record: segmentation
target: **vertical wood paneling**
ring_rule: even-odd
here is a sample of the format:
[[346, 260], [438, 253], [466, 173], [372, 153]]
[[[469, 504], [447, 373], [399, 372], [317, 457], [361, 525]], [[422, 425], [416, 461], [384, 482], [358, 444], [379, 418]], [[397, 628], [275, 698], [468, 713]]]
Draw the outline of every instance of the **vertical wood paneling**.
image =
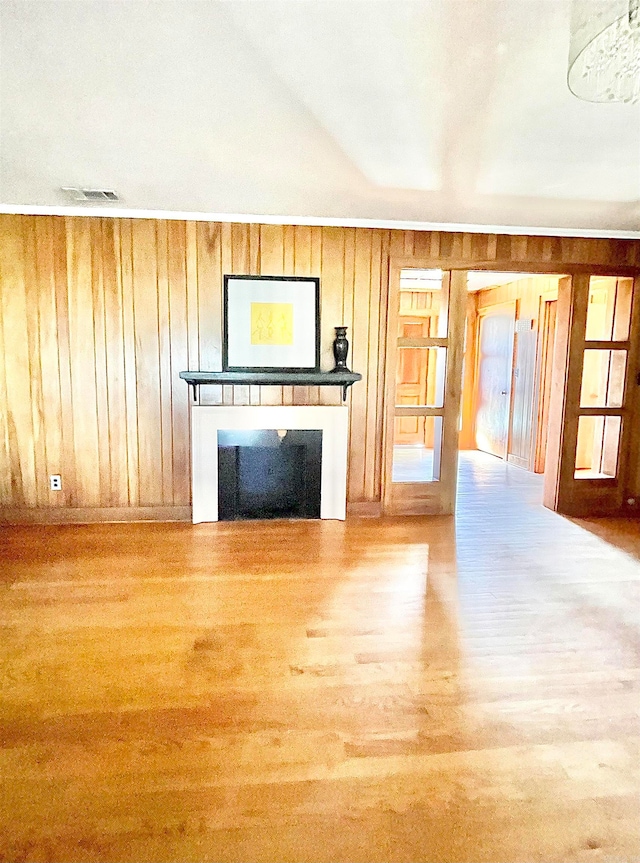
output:
[[7, 218], [0, 233], [0, 271], [3, 281], [2, 305], [6, 399], [5, 409], [9, 454], [11, 492], [19, 505], [37, 506], [35, 467], [33, 418], [31, 404], [32, 381], [24, 381], [25, 374], [30, 374], [30, 362], [27, 332], [27, 303], [25, 289], [24, 253], [23, 232], [25, 222], [14, 216]]
[[[18, 217], [11, 217], [10, 230], [0, 236], [0, 269], [6, 282], [2, 297], [3, 303], [2, 313], [4, 332], [7, 405], [7, 419], [11, 468], [11, 485], [20, 502], [27, 506], [37, 506], [37, 499], [34, 430], [31, 403], [34, 386], [31, 380], [31, 369], [33, 358], [29, 356], [29, 345], [27, 331], [27, 298], [25, 289], [24, 242], [23, 235], [26, 221], [20, 221]], [[29, 381], [24, 380], [24, 373], [29, 374]]]
[[[64, 506], [78, 507], [78, 492], [75, 441], [73, 422], [71, 372], [71, 353], [69, 333], [69, 301], [67, 287], [67, 252], [66, 221], [62, 218], [54, 218], [53, 222], [54, 244], [54, 269], [56, 325], [58, 341], [61, 411], [62, 458], [57, 470], [50, 464], [47, 472], [62, 475], [62, 493]], [[129, 429], [128, 417], [125, 429]]]
[[[393, 257], [406, 257], [405, 252], [404, 232], [400, 231], [389, 231], [389, 255]], [[446, 253], [442, 251], [442, 241], [440, 244], [440, 253], [446, 257]]]
[[[262, 275], [284, 275], [284, 237], [285, 233], [283, 225], [262, 225], [260, 231], [260, 270]], [[283, 404], [283, 386], [262, 386], [260, 390], [260, 403], [264, 405], [276, 405]]]
[[169, 221], [167, 225], [167, 233], [168, 245], [167, 249], [169, 292], [172, 399], [173, 478], [173, 505], [185, 505], [190, 499], [190, 483], [191, 471], [188, 393], [183, 381], [178, 377], [180, 371], [189, 368], [187, 306], [186, 261], [186, 243], [185, 226], [183, 222]]
[[140, 501], [139, 492], [138, 412], [136, 374], [136, 353], [133, 293], [133, 271], [132, 248], [133, 241], [132, 220], [122, 220], [119, 237], [120, 275], [119, 289], [122, 298], [125, 389], [125, 398], [127, 430], [127, 471], [129, 499], [129, 506], [138, 506]]
[[[221, 261], [222, 275], [233, 273], [233, 226], [229, 224], [223, 224], [221, 227]], [[233, 405], [234, 388], [230, 386], [224, 386], [220, 388], [220, 404]], [[219, 334], [220, 342], [222, 342], [222, 325], [221, 323]], [[220, 288], [220, 298], [222, 295], [222, 288]], [[221, 298], [218, 302], [222, 303]]]
[[23, 221], [23, 242], [27, 335], [29, 363], [32, 428], [34, 459], [36, 501], [38, 506], [48, 505], [48, 485], [46, 473], [46, 453], [44, 423], [44, 408], [40, 338], [39, 328], [40, 320], [38, 275], [35, 228], [35, 219], [31, 218]]
[[256, 224], [250, 224], [249, 229], [249, 272], [257, 274], [260, 273], [260, 226]]
[[[261, 268], [260, 225], [252, 224], [249, 227], [249, 274], [260, 274]], [[249, 386], [249, 397], [248, 404], [253, 405], [260, 405], [260, 398], [261, 388], [256, 386]]]
[[[321, 367], [329, 369], [334, 365], [332, 346], [335, 336], [335, 327], [342, 325], [345, 270], [345, 245], [346, 233], [344, 229], [327, 227], [322, 229], [321, 286], [325, 286], [329, 289], [321, 290]], [[337, 404], [340, 396], [332, 387], [319, 388], [319, 402], [326, 405]]]
[[[351, 333], [351, 341], [350, 368], [361, 370], [364, 375], [369, 369], [371, 297], [371, 231], [358, 231], [354, 238], [355, 242], [353, 268], [354, 274], [352, 303], [350, 319]], [[350, 462], [348, 496], [350, 501], [365, 501], [366, 445], [367, 429], [370, 419], [368, 415], [368, 387], [352, 387], [350, 391], [351, 422], [350, 427]]]
[[[60, 385], [60, 348], [56, 323], [56, 301], [53, 218], [47, 217], [34, 219], [36, 249], [37, 297], [39, 336], [39, 364], [42, 383], [43, 415], [46, 463], [41, 480], [45, 485], [47, 492], [44, 505], [57, 505], [60, 493], [48, 491], [48, 473], [59, 474], [63, 463], [62, 448], [62, 411]], [[3, 350], [0, 346], [0, 357]]]
[[296, 226], [284, 226], [283, 231], [283, 275], [294, 273], [295, 263], [295, 242]]
[[[353, 363], [354, 330], [353, 323], [353, 314], [355, 267], [355, 229], [349, 228], [344, 231], [344, 267], [342, 299], [342, 324], [346, 326], [351, 343], [350, 354], [350, 362]], [[353, 387], [347, 396], [351, 409], [350, 414], [351, 418], [349, 429], [349, 440], [348, 444], [351, 459], [358, 458], [360, 446], [355, 447], [356, 439], [360, 445], [362, 426], [360, 414], [355, 420], [353, 413]], [[358, 484], [357, 479], [360, 472], [356, 469], [348, 475], [347, 495], [349, 495], [349, 486], [352, 482], [357, 489]], [[334, 395], [329, 389], [327, 395]]]
[[476, 349], [477, 321], [477, 302], [475, 294], [469, 294], [467, 302], [466, 331], [465, 351], [463, 373], [463, 394], [461, 424], [459, 443], [459, 449], [476, 449], [474, 427], [475, 422], [474, 411], [475, 394], [474, 389]]
[[139, 486], [139, 501], [141, 506], [161, 505], [163, 485], [161, 473], [162, 457], [162, 426], [161, 419], [159, 341], [156, 223], [150, 220], [139, 220], [133, 223], [133, 290], [138, 420]]
[[[322, 277], [323, 228], [315, 226], [311, 228], [311, 275]], [[320, 404], [320, 387], [310, 387], [308, 393], [309, 403], [314, 404]], [[322, 359], [322, 343], [321, 346], [321, 367], [324, 369], [333, 367], [333, 356], [330, 357], [329, 363]], [[321, 320], [323, 316], [323, 292], [322, 288], [324, 283], [321, 277]]]
[[[191, 497], [188, 389], [177, 375], [182, 369], [221, 369], [222, 278], [225, 273], [297, 274], [321, 277], [322, 368], [331, 369], [335, 325], [349, 326], [350, 366], [363, 374], [363, 381], [350, 390], [351, 420], [349, 500], [370, 504], [380, 500], [389, 255], [433, 260], [433, 266], [494, 261], [496, 270], [533, 261], [562, 273], [562, 263], [640, 266], [640, 243], [617, 241], [270, 225], [87, 218], [0, 216], [0, 504], [3, 508], [188, 506]], [[203, 388], [202, 397], [208, 403], [339, 403], [337, 388]], [[518, 360], [533, 369], [536, 332], [519, 333]], [[523, 428], [526, 402], [534, 383], [533, 370], [520, 377]], [[62, 473], [63, 492], [49, 492], [48, 474]], [[520, 317], [537, 318], [537, 311], [522, 299]], [[526, 437], [517, 432], [513, 452], [527, 451]]]
[[122, 290], [120, 275], [119, 244], [118, 226], [110, 219], [103, 219], [102, 249], [106, 352], [106, 370], [109, 426], [107, 444], [110, 454], [110, 488], [107, 496], [108, 506], [127, 506], [129, 498], [127, 446], [127, 415], [125, 391], [125, 369]]
[[[228, 272], [239, 275], [250, 275], [250, 225], [239, 224], [231, 226], [231, 268]], [[250, 405], [250, 389], [248, 385], [244, 385], [227, 388], [234, 405]], [[215, 299], [220, 307], [220, 293]]]
[[250, 273], [249, 225], [241, 224], [232, 224], [231, 229], [232, 261], [232, 267], [235, 274], [242, 275]]
[[199, 336], [198, 278], [197, 257], [197, 222], [187, 222], [185, 226], [186, 238], [185, 259], [186, 265], [187, 306], [188, 324], [188, 344], [189, 368], [196, 368], [199, 361]]
[[[293, 228], [293, 268], [291, 271], [294, 275], [301, 276], [312, 276], [311, 263], [311, 228], [306, 226], [297, 226]], [[310, 404], [310, 387], [294, 387], [292, 395], [293, 400], [293, 404], [300, 405]]]
[[422, 232], [414, 232], [414, 255], [419, 258], [429, 258], [431, 255], [431, 250], [432, 234], [428, 231]]
[[94, 318], [95, 367], [99, 473], [99, 500], [109, 499], [111, 495], [111, 456], [107, 382], [107, 361], [103, 272], [103, 256], [102, 219], [91, 220], [91, 229], [90, 238], [92, 251], [91, 262], [91, 283]]
[[381, 341], [386, 330], [386, 290], [383, 289], [383, 274], [386, 274], [384, 282], [386, 286], [389, 266], [382, 268], [388, 254], [383, 244], [383, 238], [389, 235], [387, 231], [371, 230], [369, 318], [367, 367], [363, 372], [366, 382], [366, 412], [367, 416], [364, 446], [365, 455], [363, 493], [363, 500], [374, 501], [380, 493], [381, 481], [382, 429], [382, 405], [381, 394], [384, 387], [384, 381], [380, 374], [380, 363], [384, 356], [384, 350]]
[[167, 221], [158, 221], [156, 232], [157, 264], [158, 322], [159, 350], [160, 392], [162, 458], [162, 501], [165, 505], [173, 503], [173, 444], [172, 421], [172, 395], [171, 340], [169, 298], [168, 258], [167, 254], [168, 242]]
[[221, 233], [219, 224], [203, 222], [197, 225], [198, 306], [200, 333], [199, 350], [200, 348], [199, 368], [208, 370], [217, 371], [222, 369], [221, 341], [222, 319], [221, 297], [222, 293]]
[[92, 270], [91, 223], [88, 219], [70, 218], [66, 220], [67, 276], [71, 378], [71, 407], [73, 419], [74, 448], [76, 467], [76, 490], [78, 498], [90, 506], [100, 506], [98, 423], [96, 376], [96, 352], [94, 334], [94, 318], [93, 295], [91, 287]]
[[[12, 501], [15, 497], [12, 487], [12, 467], [10, 457], [8, 414], [8, 406], [5, 357], [6, 353], [3, 318], [4, 319], [2, 298], [0, 295], [0, 406], [3, 406], [0, 410], [0, 501], [5, 502]], [[2, 259], [0, 250], [0, 279], [3, 279]], [[0, 241], [2, 238], [0, 226]]]

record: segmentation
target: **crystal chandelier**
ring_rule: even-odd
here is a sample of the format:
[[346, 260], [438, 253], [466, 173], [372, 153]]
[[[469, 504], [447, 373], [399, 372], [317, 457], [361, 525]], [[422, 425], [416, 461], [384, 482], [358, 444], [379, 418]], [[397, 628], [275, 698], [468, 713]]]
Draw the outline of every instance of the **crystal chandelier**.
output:
[[573, 0], [569, 61], [568, 84], [570, 91], [579, 98], [593, 102], [635, 102], [640, 100], [640, 0]]

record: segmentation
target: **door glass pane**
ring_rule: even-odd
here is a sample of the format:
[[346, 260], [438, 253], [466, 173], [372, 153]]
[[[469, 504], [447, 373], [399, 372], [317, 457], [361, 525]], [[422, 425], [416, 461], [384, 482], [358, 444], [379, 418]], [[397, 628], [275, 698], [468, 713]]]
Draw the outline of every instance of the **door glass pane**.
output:
[[585, 350], [580, 405], [582, 407], [622, 407], [623, 402], [627, 355], [627, 351], [601, 350]]
[[574, 475], [576, 479], [602, 479], [615, 477], [617, 472], [619, 446], [621, 431], [621, 418], [617, 416], [583, 416], [579, 418], [575, 471]]
[[410, 417], [395, 417], [393, 463], [392, 476], [393, 482], [404, 483], [431, 482], [440, 480], [440, 460], [442, 440], [442, 417], [430, 417], [408, 416]]
[[398, 337], [441, 337], [443, 324], [446, 326], [446, 292], [443, 292], [443, 275], [441, 270], [402, 269], [400, 275]]
[[444, 403], [444, 388], [446, 364], [446, 348], [399, 347], [397, 357], [396, 392], [395, 402], [397, 406], [409, 406], [442, 407]]
[[633, 294], [633, 278], [623, 278], [592, 276], [590, 280], [589, 299], [587, 314], [586, 333], [586, 340], [619, 341], [628, 340], [631, 314], [631, 306]]

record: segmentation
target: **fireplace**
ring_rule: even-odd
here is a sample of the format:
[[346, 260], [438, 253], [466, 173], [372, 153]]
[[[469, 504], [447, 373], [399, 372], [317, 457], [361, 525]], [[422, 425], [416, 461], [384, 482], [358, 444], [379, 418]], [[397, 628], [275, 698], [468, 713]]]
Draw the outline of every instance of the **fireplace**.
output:
[[218, 519], [223, 520], [278, 518], [320, 518], [322, 441], [322, 432], [318, 430], [297, 429], [283, 430], [222, 430], [218, 430]]
[[348, 408], [343, 406], [225, 406], [193, 405], [191, 411], [192, 441], [192, 495], [194, 523], [221, 520], [267, 518], [305, 518], [344, 519], [346, 512], [346, 484], [348, 429]]

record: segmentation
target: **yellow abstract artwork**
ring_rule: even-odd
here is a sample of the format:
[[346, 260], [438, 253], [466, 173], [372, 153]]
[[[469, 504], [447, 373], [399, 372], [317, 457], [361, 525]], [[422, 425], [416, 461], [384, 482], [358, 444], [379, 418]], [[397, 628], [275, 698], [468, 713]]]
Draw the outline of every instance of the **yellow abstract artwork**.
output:
[[251, 303], [251, 345], [293, 345], [293, 311], [294, 307], [292, 303]]

